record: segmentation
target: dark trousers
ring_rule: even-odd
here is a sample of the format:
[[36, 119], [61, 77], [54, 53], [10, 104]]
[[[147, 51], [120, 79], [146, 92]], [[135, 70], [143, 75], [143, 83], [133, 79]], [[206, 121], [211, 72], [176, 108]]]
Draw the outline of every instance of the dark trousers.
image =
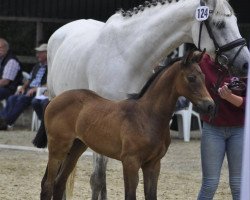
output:
[[7, 100], [6, 107], [4, 107], [2, 111], [0, 113], [0, 117], [4, 119], [8, 125], [12, 125], [24, 110], [30, 105], [33, 98], [33, 96], [19, 95], [11, 95]]
[[14, 94], [14, 91], [11, 90], [7, 88], [1, 87], [0, 88], [0, 101], [1, 101], [8, 98], [9, 96]]
[[41, 99], [43, 100], [39, 99], [33, 98], [31, 103], [33, 108], [37, 115], [39, 120], [42, 120], [43, 119], [44, 111], [45, 108], [49, 101], [49, 99]]

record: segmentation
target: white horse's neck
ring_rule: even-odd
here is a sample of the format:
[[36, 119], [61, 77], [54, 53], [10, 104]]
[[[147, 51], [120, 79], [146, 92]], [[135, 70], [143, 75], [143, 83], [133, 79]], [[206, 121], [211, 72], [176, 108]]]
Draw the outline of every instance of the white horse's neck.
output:
[[[141, 11], [137, 14], [133, 14], [132, 17], [122, 17], [122, 14], [115, 15], [107, 21], [107, 27], [111, 26], [115, 27], [109, 30], [117, 32], [113, 35], [119, 35], [119, 38], [124, 38], [124, 40], [116, 41], [120, 49], [127, 50], [122, 52], [125, 58], [134, 58], [134, 60], [130, 60], [132, 67], [140, 65], [141, 68], [143, 64], [146, 67], [155, 65], [162, 58], [166, 57], [169, 53], [182, 44], [188, 42], [193, 43], [191, 30], [192, 26], [195, 21], [195, 9], [198, 7], [200, 0], [180, 0], [182, 1], [169, 3], [167, 2], [163, 5], [159, 4], [156, 6], [151, 5], [151, 8], [146, 8], [142, 13]], [[144, 63], [140, 63], [145, 57]], [[125, 45], [128, 48], [124, 48]]]
[[[94, 40], [94, 48], [97, 43], [98, 45], [98, 50], [94, 49], [91, 52], [97, 51], [99, 53], [90, 56], [98, 57], [102, 62], [99, 64], [106, 66], [106, 70], [102, 74], [99, 80], [104, 76], [103, 80], [106, 90], [115, 95], [113, 99], [117, 98], [117, 91], [121, 93], [118, 99], [121, 99], [125, 97], [127, 93], [134, 93], [139, 91], [152, 72], [152, 70], [159, 62], [180, 45], [184, 43], [193, 43], [192, 34], [192, 29], [194, 24], [196, 25], [200, 23], [195, 18], [195, 11], [201, 1], [197, 0], [181, 0], [178, 2], [173, 1], [173, 2], [162, 5], [159, 3], [155, 6], [151, 5], [151, 8], [146, 8], [142, 11], [129, 17], [123, 17], [122, 14], [116, 14], [110, 17], [99, 33], [96, 40]], [[96, 72], [101, 73], [96, 60], [91, 60], [91, 70]], [[98, 93], [105, 97], [110, 97], [110, 94], [106, 95], [106, 91], [99, 87]], [[112, 78], [112, 83], [108, 82], [106, 83], [104, 79], [109, 76], [112, 77], [120, 77], [118, 78]], [[106, 56], [101, 59], [99, 58], [103, 56], [103, 54]], [[90, 88], [96, 90], [94, 86]]]
[[[200, 22], [196, 20], [195, 15], [196, 9], [200, 4], [200, 0], [181, 0], [178, 2], [174, 1], [163, 5], [151, 6], [130, 17], [124, 17], [120, 14], [113, 14], [105, 24], [91, 20], [80, 20], [66, 25], [57, 31], [51, 38], [49, 42], [48, 54], [50, 59], [49, 65], [51, 68], [48, 79], [48, 85], [55, 95], [65, 90], [77, 88], [88, 88], [109, 99], [125, 99], [127, 93], [134, 93], [139, 91], [146, 81], [152, 72], [152, 68], [173, 50], [183, 43], [188, 42], [198, 44]], [[240, 38], [235, 16], [231, 15], [227, 17], [230, 11], [225, 0], [204, 0], [209, 9], [214, 9], [214, 13], [209, 20], [214, 36], [218, 39], [218, 43], [223, 45]], [[214, 44], [204, 26], [200, 39], [201, 43], [201, 49], [206, 48], [209, 53], [214, 52], [215, 49]], [[241, 66], [246, 64], [246, 57], [250, 55], [246, 47], [240, 53], [235, 63]], [[231, 58], [236, 55], [239, 48], [234, 48], [233, 51], [226, 52]], [[215, 25], [220, 21], [227, 25], [222, 30]], [[68, 82], [65, 82], [65, 73], [70, 77]], [[53, 79], [55, 75], [58, 79]]]

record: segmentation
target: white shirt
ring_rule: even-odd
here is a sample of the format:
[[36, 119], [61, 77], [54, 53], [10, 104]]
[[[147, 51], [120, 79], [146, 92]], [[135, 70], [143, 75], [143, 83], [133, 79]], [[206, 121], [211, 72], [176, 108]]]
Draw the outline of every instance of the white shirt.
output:
[[18, 62], [14, 59], [10, 59], [6, 64], [2, 75], [2, 79], [7, 79], [13, 81], [15, 79], [17, 74], [20, 69], [20, 66]]

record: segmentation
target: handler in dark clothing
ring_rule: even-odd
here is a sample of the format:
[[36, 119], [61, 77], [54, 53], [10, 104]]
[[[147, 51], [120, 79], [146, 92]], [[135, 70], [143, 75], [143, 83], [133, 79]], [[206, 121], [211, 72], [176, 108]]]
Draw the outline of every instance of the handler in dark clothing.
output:
[[15, 93], [18, 85], [22, 84], [22, 71], [20, 63], [16, 57], [10, 51], [8, 42], [4, 39], [0, 37], [0, 101], [4, 99], [6, 99], [11, 95]]
[[39, 63], [34, 66], [31, 72], [31, 74], [30, 78], [17, 92], [17, 94], [13, 95], [8, 98], [6, 106], [0, 113], [0, 130], [6, 130], [8, 126], [8, 125], [12, 125], [23, 111], [29, 106], [36, 93], [37, 87], [41, 86], [46, 85], [47, 73], [47, 44], [42, 44], [42, 45], [34, 49], [37, 51], [36, 55], [39, 62]]

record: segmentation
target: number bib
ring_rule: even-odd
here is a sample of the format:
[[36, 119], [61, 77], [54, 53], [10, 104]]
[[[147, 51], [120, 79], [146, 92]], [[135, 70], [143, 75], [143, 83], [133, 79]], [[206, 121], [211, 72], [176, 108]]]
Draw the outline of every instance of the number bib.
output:
[[199, 6], [196, 10], [195, 16], [198, 21], [203, 21], [207, 19], [208, 19], [209, 15], [209, 8], [206, 6]]

